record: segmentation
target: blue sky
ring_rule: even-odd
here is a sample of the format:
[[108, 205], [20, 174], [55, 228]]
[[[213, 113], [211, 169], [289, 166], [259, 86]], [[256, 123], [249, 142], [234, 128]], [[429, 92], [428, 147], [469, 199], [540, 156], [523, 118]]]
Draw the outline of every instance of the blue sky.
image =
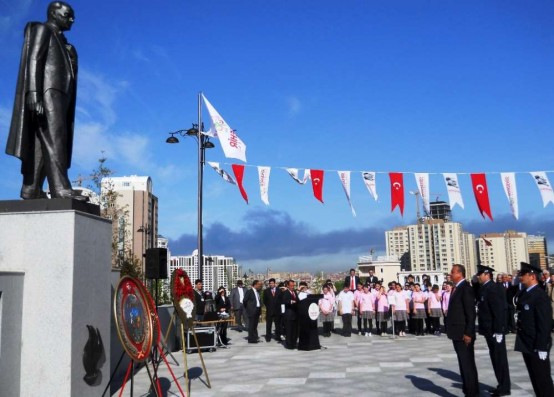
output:
[[[70, 178], [90, 174], [103, 150], [116, 175], [151, 175], [159, 202], [159, 232], [170, 238], [173, 254], [188, 254], [196, 247], [196, 141], [183, 138], [178, 146], [165, 144], [168, 132], [189, 127], [197, 118], [197, 95], [201, 90], [247, 145], [248, 166], [272, 166], [269, 191], [270, 207], [260, 201], [256, 167], [247, 167], [244, 184], [251, 201], [246, 206], [236, 187], [226, 183], [207, 166], [205, 170], [204, 215], [205, 253], [233, 255], [239, 263], [254, 270], [334, 270], [348, 269], [371, 248], [384, 253], [384, 229], [415, 222], [415, 200], [406, 192], [404, 217], [390, 209], [389, 171], [405, 172], [406, 191], [416, 189], [414, 172], [430, 172], [431, 197], [448, 198], [440, 172], [458, 172], [466, 209], [454, 208], [453, 215], [470, 233], [501, 232], [508, 229], [546, 234], [552, 247], [554, 204], [545, 207], [528, 171], [554, 171], [554, 153], [550, 146], [554, 124], [554, 4], [550, 1], [376, 1], [222, 0], [145, 2], [141, 0], [95, 1], [71, 1], [77, 19], [67, 38], [78, 49], [80, 66], [75, 146]], [[10, 121], [23, 29], [28, 20], [44, 20], [48, 1], [0, 1], [0, 141], [4, 146]], [[358, 216], [352, 216], [335, 170], [377, 171], [378, 202], [371, 198], [357, 173], [352, 173], [352, 201]], [[284, 172], [283, 167], [326, 169], [323, 205], [312, 196], [310, 185], [299, 186]], [[487, 172], [494, 223], [481, 218], [475, 203], [468, 172]], [[20, 187], [19, 160], [3, 154], [0, 163], [4, 176], [0, 182], [0, 199], [17, 199]], [[497, 172], [516, 172], [520, 211], [520, 221], [513, 220]], [[218, 145], [207, 153], [207, 160], [220, 162], [229, 171], [234, 160], [226, 159]]]

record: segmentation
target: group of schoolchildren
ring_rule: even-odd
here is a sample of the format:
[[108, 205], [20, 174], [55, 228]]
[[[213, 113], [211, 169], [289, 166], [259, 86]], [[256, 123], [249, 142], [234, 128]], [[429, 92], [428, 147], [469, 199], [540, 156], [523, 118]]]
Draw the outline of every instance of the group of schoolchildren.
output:
[[[393, 281], [388, 283], [388, 290], [379, 282], [374, 283], [357, 281], [353, 290], [353, 284], [345, 283], [342, 291], [337, 293], [335, 286], [328, 280], [323, 288], [323, 298], [319, 300], [320, 313], [320, 319], [323, 324], [323, 337], [329, 337], [334, 329], [334, 318], [337, 313], [341, 317], [343, 325], [342, 332], [343, 336], [350, 337], [352, 333], [352, 323], [355, 318], [357, 323], [358, 334], [367, 337], [374, 335], [386, 336], [389, 332], [389, 320], [393, 319], [390, 324], [390, 333], [404, 338], [407, 332], [416, 335], [432, 334], [437, 336], [441, 335], [440, 317], [447, 317], [449, 299], [453, 285], [450, 281], [444, 282], [441, 287], [432, 284], [426, 279], [422, 285], [409, 278], [404, 287], [399, 283]], [[375, 319], [375, 328], [372, 326]]]

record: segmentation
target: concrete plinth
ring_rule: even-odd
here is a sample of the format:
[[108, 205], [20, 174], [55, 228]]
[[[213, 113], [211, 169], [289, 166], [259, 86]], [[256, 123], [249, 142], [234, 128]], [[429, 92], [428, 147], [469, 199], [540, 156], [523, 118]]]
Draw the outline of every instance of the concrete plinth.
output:
[[[0, 375], [1, 395], [18, 396], [100, 396], [109, 381], [111, 298], [110, 270], [111, 254], [111, 222], [96, 216], [72, 210], [0, 213]], [[83, 380], [86, 373], [83, 361], [85, 346], [89, 337], [88, 324], [99, 330], [104, 349], [96, 367], [101, 372], [97, 378], [93, 377], [91, 386]]]

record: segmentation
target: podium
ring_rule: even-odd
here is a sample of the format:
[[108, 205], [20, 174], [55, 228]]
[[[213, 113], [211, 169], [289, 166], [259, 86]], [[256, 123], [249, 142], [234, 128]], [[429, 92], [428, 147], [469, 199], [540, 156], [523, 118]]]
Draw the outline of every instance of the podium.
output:
[[306, 351], [315, 350], [322, 348], [319, 342], [318, 327], [318, 322], [319, 312], [318, 301], [324, 296], [320, 294], [313, 294], [298, 302], [298, 319], [299, 333], [298, 350], [302, 350]]

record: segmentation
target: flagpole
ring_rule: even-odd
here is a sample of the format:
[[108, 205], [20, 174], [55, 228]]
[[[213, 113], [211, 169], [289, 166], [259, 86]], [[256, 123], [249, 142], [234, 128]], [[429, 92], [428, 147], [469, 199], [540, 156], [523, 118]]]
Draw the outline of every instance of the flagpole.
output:
[[198, 97], [198, 173], [198, 188], [197, 219], [198, 223], [197, 228], [198, 240], [197, 244], [198, 258], [198, 278], [203, 280], [203, 205], [203, 169], [205, 161], [204, 141], [204, 137], [202, 134], [202, 92], [198, 92]]

